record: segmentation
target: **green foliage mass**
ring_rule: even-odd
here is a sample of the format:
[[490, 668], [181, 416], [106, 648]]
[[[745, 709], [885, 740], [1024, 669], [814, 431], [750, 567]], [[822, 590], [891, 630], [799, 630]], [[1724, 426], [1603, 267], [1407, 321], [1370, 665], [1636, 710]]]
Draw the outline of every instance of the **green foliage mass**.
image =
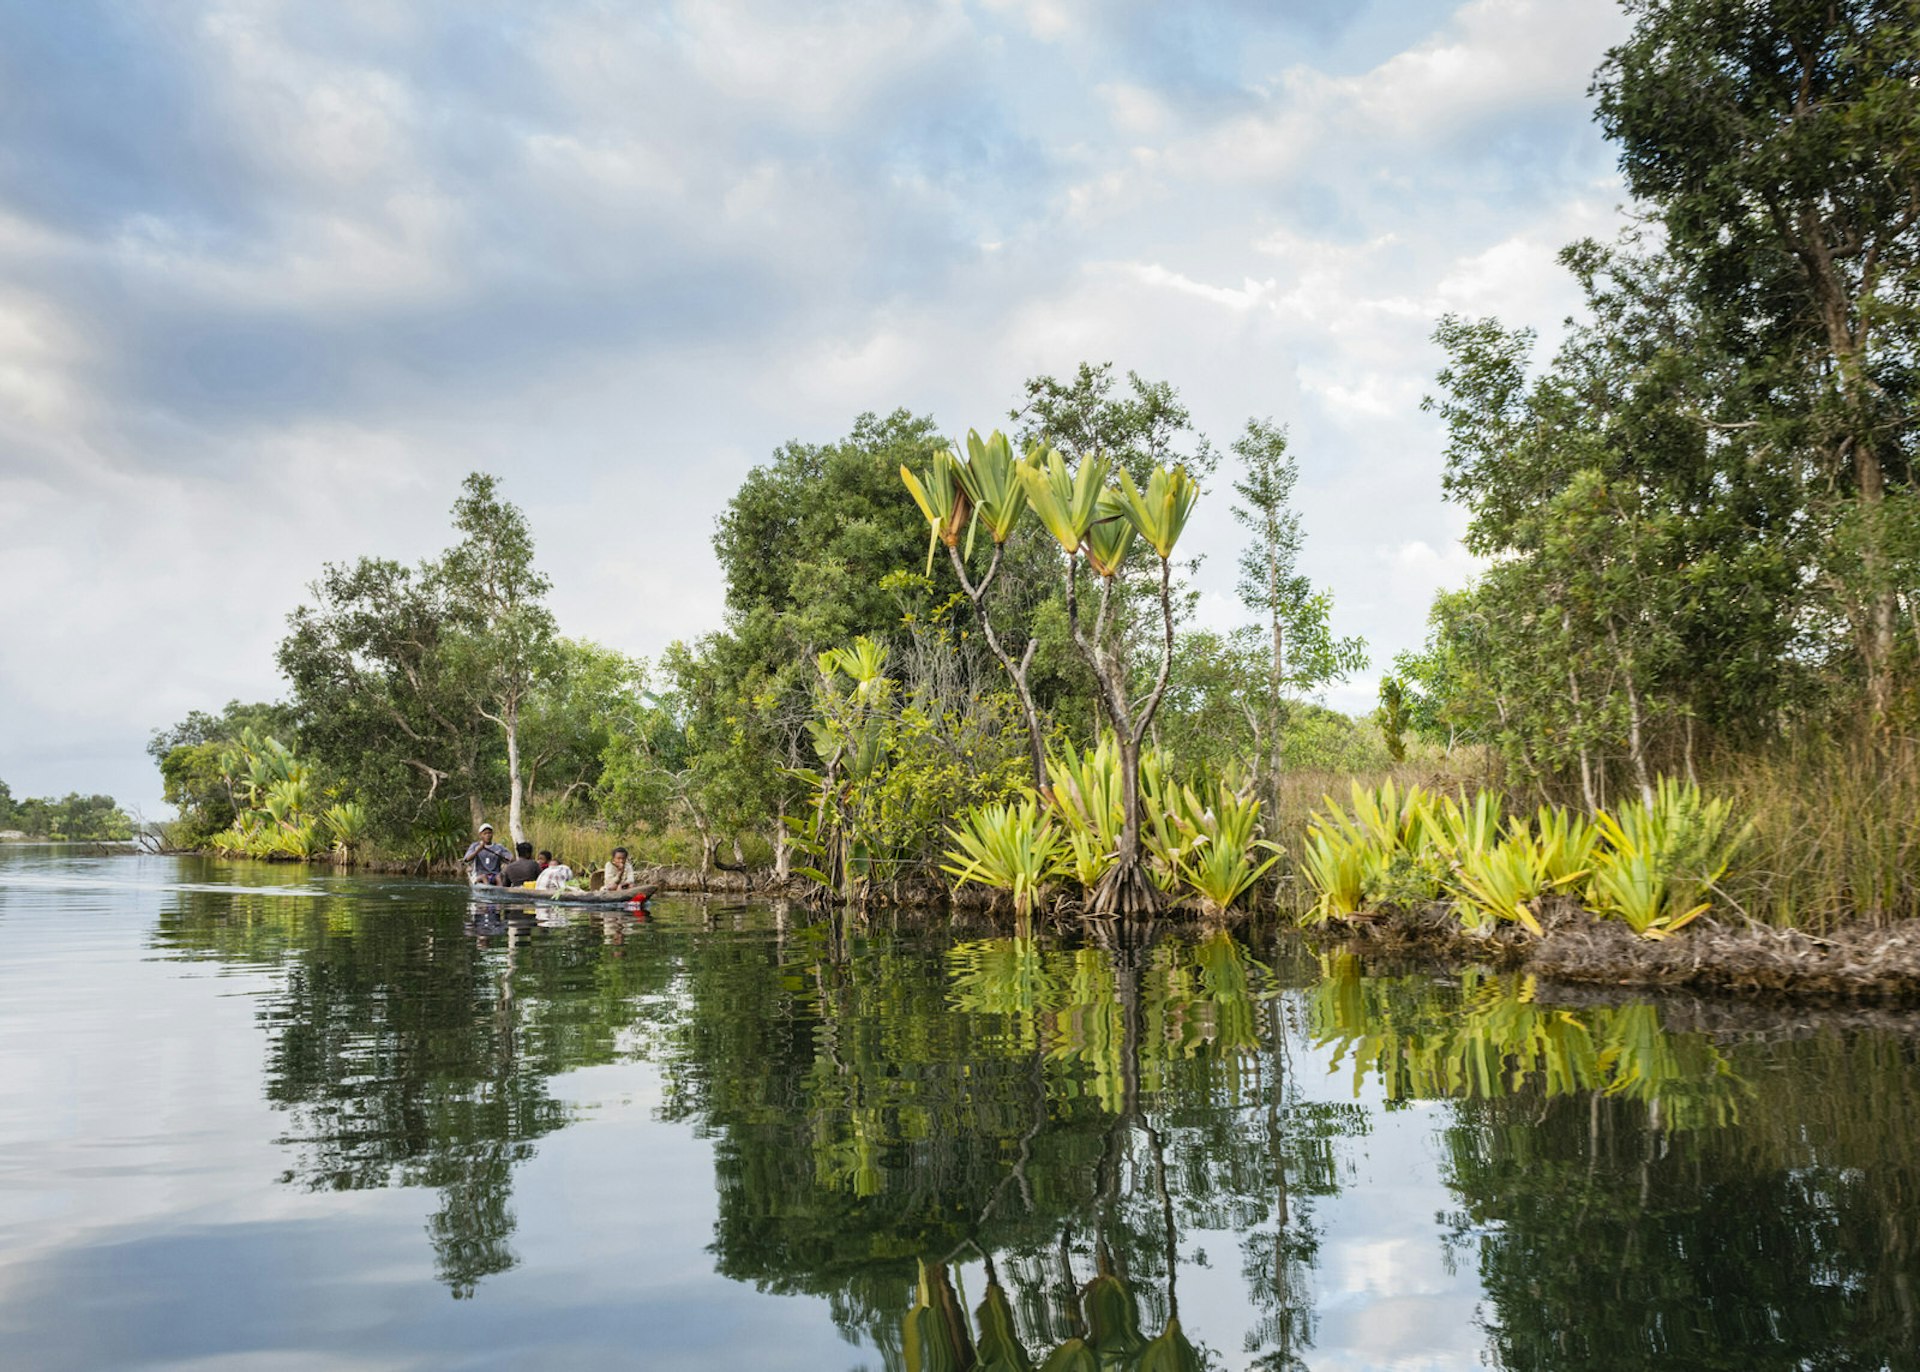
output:
[[1586, 312], [1551, 359], [1533, 371], [1531, 331], [1490, 320], [1443, 319], [1436, 337], [1449, 356], [1432, 406], [1448, 425], [1445, 490], [1470, 512], [1469, 547], [1493, 561], [1472, 589], [1437, 602], [1427, 645], [1395, 663], [1406, 726], [1432, 738], [1491, 742], [1522, 779], [1603, 805], [1622, 784], [1648, 790], [1655, 775], [1813, 730], [1905, 730], [1920, 717], [1920, 492], [1915, 489], [1915, 399], [1920, 383], [1920, 20], [1899, 0], [1630, 0], [1634, 28], [1596, 75], [1597, 114], [1650, 227], [1611, 247], [1579, 242], [1562, 255], [1586, 295]]
[[[289, 702], [189, 717], [154, 744], [183, 841], [291, 854], [339, 847], [323, 819], [333, 805], [356, 805], [353, 845], [444, 862], [483, 815], [532, 813], [572, 849], [608, 831], [697, 846], [702, 864], [760, 851], [819, 876], [842, 899], [936, 879], [950, 822], [972, 806], [1012, 799], [1053, 740], [1090, 740], [1121, 717], [1135, 733], [1163, 729], [1200, 812], [1291, 750], [1303, 766], [1337, 766], [1379, 754], [1371, 729], [1297, 699], [1338, 676], [1354, 652], [1326, 632], [1326, 598], [1301, 583], [1285, 608], [1288, 658], [1276, 673], [1263, 628], [1228, 637], [1180, 629], [1192, 600], [1174, 574], [1173, 551], [1216, 460], [1170, 385], [1087, 365], [1065, 380], [1035, 377], [1016, 416], [1053, 454], [1053, 480], [1090, 501], [1065, 564], [1006, 437], [970, 438], [963, 462], [926, 417], [864, 415], [836, 442], [786, 444], [747, 476], [717, 523], [714, 546], [728, 584], [725, 625], [646, 664], [558, 633], [527, 525], [494, 477], [472, 474], [453, 505], [453, 546], [413, 567], [372, 556], [322, 569], [278, 649]], [[322, 796], [296, 812], [315, 829], [260, 820], [261, 804], [237, 794], [231, 750], [248, 733], [287, 740]], [[1061, 568], [1089, 562], [1106, 612], [1079, 606]], [[1260, 439], [1277, 462], [1285, 439], [1256, 425], [1235, 452]], [[1120, 836], [1143, 854], [1137, 821]], [[1101, 641], [1090, 658], [1075, 624]], [[1155, 817], [1163, 848], [1171, 813]]]
[[110, 796], [74, 792], [62, 797], [34, 797], [15, 799], [5, 782], [0, 780], [0, 830], [16, 830], [32, 838], [62, 841], [91, 842], [125, 841], [134, 837], [134, 824]]

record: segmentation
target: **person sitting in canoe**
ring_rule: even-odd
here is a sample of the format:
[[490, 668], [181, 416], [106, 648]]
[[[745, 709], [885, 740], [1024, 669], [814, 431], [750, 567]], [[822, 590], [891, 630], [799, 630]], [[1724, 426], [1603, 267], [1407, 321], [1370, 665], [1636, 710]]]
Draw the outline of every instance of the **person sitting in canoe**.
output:
[[616, 847], [612, 853], [611, 859], [604, 868], [601, 890], [614, 891], [636, 888], [639, 884], [638, 874], [630, 864], [628, 850], [623, 847]]
[[510, 887], [521, 887], [536, 880], [541, 870], [540, 864], [534, 856], [534, 851], [530, 842], [522, 841], [516, 845], [516, 856], [504, 865], [501, 874], [501, 884]]
[[468, 865], [470, 883], [474, 885], [500, 885], [503, 868], [512, 856], [506, 848], [495, 842], [492, 825], [483, 823], [479, 828], [477, 840], [467, 849], [462, 861]]
[[535, 880], [535, 889], [542, 892], [555, 892], [565, 889], [575, 876], [572, 869], [562, 861], [555, 859], [550, 852], [544, 852], [540, 855], [548, 861]]

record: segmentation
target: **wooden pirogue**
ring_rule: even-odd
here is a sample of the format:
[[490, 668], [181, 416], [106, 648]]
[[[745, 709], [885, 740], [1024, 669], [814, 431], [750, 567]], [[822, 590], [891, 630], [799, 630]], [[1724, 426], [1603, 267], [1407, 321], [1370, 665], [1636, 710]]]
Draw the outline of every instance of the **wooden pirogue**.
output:
[[644, 904], [657, 888], [649, 886], [612, 890], [563, 889], [555, 891], [542, 891], [527, 887], [514, 887], [477, 884], [468, 887], [470, 900], [483, 903], [530, 903], [605, 906]]

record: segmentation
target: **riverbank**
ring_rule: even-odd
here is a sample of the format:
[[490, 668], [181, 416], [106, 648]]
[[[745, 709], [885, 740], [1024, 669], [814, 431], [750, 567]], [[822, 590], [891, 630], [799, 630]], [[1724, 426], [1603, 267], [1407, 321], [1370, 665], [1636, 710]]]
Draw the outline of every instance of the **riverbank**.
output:
[[[1311, 946], [1336, 947], [1363, 953], [1405, 953], [1459, 965], [1491, 965], [1564, 985], [1692, 990], [1719, 996], [1785, 996], [1813, 1000], [1920, 1001], [1920, 919], [1838, 921], [1819, 932], [1704, 916], [1667, 939], [1642, 939], [1617, 920], [1603, 919], [1565, 899], [1545, 904], [1539, 937], [1508, 923], [1477, 933], [1465, 930], [1446, 902], [1297, 929], [1294, 935]], [[664, 893], [799, 899], [815, 888], [802, 878], [778, 878], [770, 867], [738, 869], [635, 863], [640, 882]], [[955, 893], [938, 883], [902, 883], [870, 903], [869, 909], [1001, 923], [995, 892], [974, 886]], [[315, 859], [307, 863], [344, 871], [460, 880], [460, 864], [413, 859]], [[1041, 919], [1062, 926], [1083, 922], [1075, 903], [1061, 900]], [[1197, 912], [1175, 908], [1165, 917], [1173, 923], [1199, 922]], [[1231, 916], [1236, 923], [1252, 916], [1243, 908]], [[1294, 923], [1282, 912], [1283, 927]]]
[[1684, 989], [1734, 995], [1753, 994], [1832, 999], [1920, 999], [1920, 920], [1842, 921], [1822, 933], [1702, 917], [1668, 939], [1640, 938], [1619, 921], [1601, 919], [1569, 902], [1559, 902], [1544, 911], [1538, 938], [1515, 926], [1503, 926], [1483, 936], [1466, 932], [1444, 903], [1364, 920], [1336, 922], [1302, 934], [1310, 939], [1362, 951], [1404, 951], [1471, 963], [1489, 963], [1562, 984]]

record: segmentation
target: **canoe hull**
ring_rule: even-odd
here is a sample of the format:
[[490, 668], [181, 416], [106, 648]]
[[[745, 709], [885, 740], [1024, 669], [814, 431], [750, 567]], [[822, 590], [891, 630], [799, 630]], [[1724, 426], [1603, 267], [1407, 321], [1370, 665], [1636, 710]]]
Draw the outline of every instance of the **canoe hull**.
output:
[[470, 900], [482, 903], [526, 903], [612, 907], [644, 904], [656, 888], [643, 887], [617, 891], [588, 891], [580, 890], [542, 891], [520, 888], [475, 885], [468, 888]]

